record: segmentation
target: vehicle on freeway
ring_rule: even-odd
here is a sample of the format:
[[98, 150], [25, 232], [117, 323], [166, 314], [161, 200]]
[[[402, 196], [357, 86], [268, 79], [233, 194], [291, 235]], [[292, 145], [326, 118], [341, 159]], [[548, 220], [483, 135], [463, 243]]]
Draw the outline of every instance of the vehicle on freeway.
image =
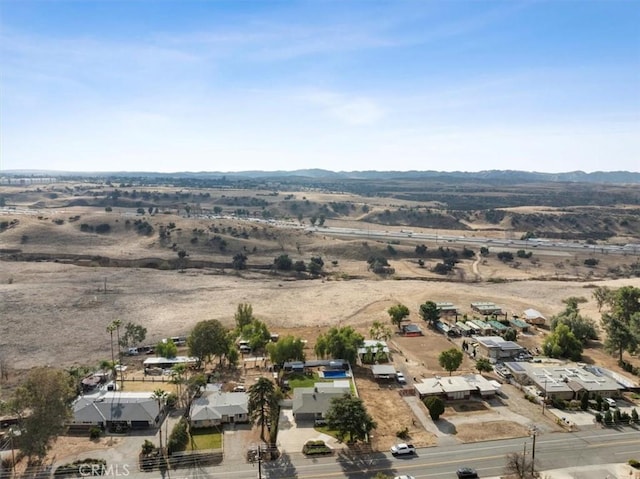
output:
[[399, 455], [408, 455], [406, 454], [412, 455], [416, 453], [415, 447], [411, 444], [404, 443], [400, 443], [391, 447], [391, 451], [392, 455], [396, 456]]
[[477, 478], [479, 477], [476, 470], [472, 468], [468, 467], [460, 467], [456, 472], [458, 479], [470, 479]]
[[396, 379], [398, 383], [402, 384], [406, 384], [406, 379], [403, 373], [399, 372], [397, 373], [396, 374]]

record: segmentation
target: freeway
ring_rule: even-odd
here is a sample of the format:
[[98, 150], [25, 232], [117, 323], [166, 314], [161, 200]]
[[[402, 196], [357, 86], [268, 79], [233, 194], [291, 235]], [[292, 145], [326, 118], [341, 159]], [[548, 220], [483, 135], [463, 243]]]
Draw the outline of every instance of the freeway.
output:
[[[394, 458], [388, 453], [376, 453], [361, 455], [339, 453], [331, 457], [309, 459], [298, 453], [289, 455], [284, 454], [278, 461], [262, 464], [262, 477], [266, 479], [327, 479], [331, 478], [370, 479], [378, 472], [394, 475], [408, 474], [418, 478], [455, 478], [455, 470], [461, 466], [471, 466], [478, 470], [480, 477], [495, 477], [503, 474], [506, 454], [526, 451], [529, 456], [532, 451], [532, 437], [420, 449], [415, 457]], [[535, 455], [537, 469], [541, 471], [564, 468], [574, 468], [592, 465], [626, 462], [630, 458], [640, 457], [640, 436], [635, 429], [618, 430], [600, 429], [592, 429], [574, 433], [556, 433], [537, 436]], [[171, 473], [171, 479], [221, 478], [238, 479], [258, 477], [258, 466], [250, 464], [223, 465], [217, 467], [193, 469], [179, 469]], [[146, 473], [139, 477], [149, 477]]]
[[304, 228], [309, 233], [316, 233], [326, 235], [387, 240], [420, 240], [444, 244], [453, 243], [468, 245], [480, 245], [490, 247], [496, 247], [522, 249], [536, 248], [540, 250], [561, 251], [573, 253], [580, 251], [588, 253], [613, 254], [623, 254], [636, 255], [640, 253], [640, 246], [636, 245], [590, 244], [557, 240], [528, 239], [530, 240], [492, 238], [476, 236], [467, 236], [433, 233], [424, 233], [405, 230], [396, 231], [372, 229], [318, 226]]

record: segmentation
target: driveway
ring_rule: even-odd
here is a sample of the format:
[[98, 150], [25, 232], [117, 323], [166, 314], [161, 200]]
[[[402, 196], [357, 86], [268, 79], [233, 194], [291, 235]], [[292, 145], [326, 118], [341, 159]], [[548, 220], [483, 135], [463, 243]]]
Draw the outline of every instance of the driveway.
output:
[[289, 453], [301, 453], [303, 445], [310, 440], [323, 440], [331, 449], [340, 449], [346, 447], [344, 444], [340, 443], [333, 437], [315, 430], [312, 421], [305, 421], [297, 424], [294, 419], [292, 409], [281, 408], [278, 427], [278, 445], [281, 451]]

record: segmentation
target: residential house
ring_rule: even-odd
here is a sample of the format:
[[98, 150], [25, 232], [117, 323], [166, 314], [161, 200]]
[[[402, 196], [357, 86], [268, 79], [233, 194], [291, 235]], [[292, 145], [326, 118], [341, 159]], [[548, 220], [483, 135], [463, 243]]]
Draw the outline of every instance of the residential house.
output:
[[471, 305], [472, 310], [486, 316], [491, 315], [498, 315], [502, 314], [502, 308], [498, 306], [492, 302], [472, 302]]
[[473, 338], [476, 342], [476, 354], [486, 357], [493, 363], [500, 361], [509, 360], [515, 358], [526, 351], [524, 348], [516, 343], [511, 341], [506, 341], [502, 338], [498, 336], [474, 336]]
[[402, 332], [404, 336], [420, 336], [423, 334], [422, 331], [418, 325], [413, 323], [408, 323], [410, 324], [403, 324], [402, 327]]
[[510, 326], [518, 331], [523, 332], [528, 332], [529, 326], [529, 324], [517, 318], [512, 318], [509, 322]]
[[350, 380], [337, 380], [330, 382], [321, 382], [315, 383], [314, 387], [298, 388], [294, 389], [292, 405], [292, 411], [296, 421], [313, 420], [323, 418], [331, 405], [331, 400], [351, 393]]
[[156, 399], [152, 398], [152, 392], [133, 392], [107, 391], [101, 390], [98, 394], [81, 396], [73, 403], [73, 417], [69, 425], [76, 428], [81, 427], [85, 428], [98, 427], [111, 430], [125, 429], [143, 429], [157, 426], [161, 420], [161, 406]]
[[223, 392], [220, 390], [205, 390], [201, 397], [194, 400], [191, 407], [189, 418], [191, 426], [195, 428], [199, 428], [217, 426], [227, 423], [244, 423], [249, 422], [248, 407], [249, 395], [244, 392]]
[[526, 322], [530, 324], [537, 325], [545, 325], [546, 321], [545, 316], [538, 311], [534, 309], [528, 309], [523, 312], [523, 317]]
[[414, 388], [417, 394], [420, 399], [430, 396], [437, 396], [452, 400], [459, 399], [467, 399], [471, 395], [472, 387], [462, 376], [455, 376], [443, 377], [437, 376], [433, 378], [422, 379], [422, 382], [414, 383]]
[[591, 396], [598, 395], [605, 397], [617, 397], [624, 388], [621, 384], [611, 377], [603, 374], [597, 374], [591, 367], [590, 371], [584, 367], [576, 365], [546, 365], [516, 362], [509, 362], [504, 364], [512, 373], [514, 378], [522, 384], [535, 386], [541, 394], [551, 399], [562, 399], [566, 400], [579, 399], [586, 390]]
[[478, 395], [482, 397], [493, 397], [499, 389], [499, 385], [496, 385], [479, 374], [471, 374], [472, 375], [442, 377], [440, 375], [433, 378], [424, 379], [420, 382], [414, 384], [416, 395], [423, 399], [429, 396], [438, 396], [450, 400], [467, 399], [472, 395]]

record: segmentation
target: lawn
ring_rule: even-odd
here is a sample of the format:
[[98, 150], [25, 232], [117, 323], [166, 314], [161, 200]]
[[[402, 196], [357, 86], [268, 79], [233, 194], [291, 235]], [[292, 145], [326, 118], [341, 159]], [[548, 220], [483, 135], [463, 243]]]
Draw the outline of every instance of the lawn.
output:
[[320, 378], [318, 374], [314, 372], [312, 376], [307, 375], [303, 374], [294, 374], [290, 375], [287, 379], [289, 383], [290, 388], [293, 389], [303, 387], [313, 387], [316, 382], [323, 382], [328, 381]]
[[338, 432], [337, 430], [333, 430], [328, 428], [328, 426], [318, 426], [314, 427], [314, 429], [319, 432], [328, 435], [337, 439], [339, 440], [341, 439], [337, 436]]
[[191, 432], [191, 437], [192, 441], [189, 442], [187, 446], [187, 450], [197, 450], [218, 449], [222, 448], [222, 432], [219, 428], [213, 427], [212, 428], [192, 429]]

